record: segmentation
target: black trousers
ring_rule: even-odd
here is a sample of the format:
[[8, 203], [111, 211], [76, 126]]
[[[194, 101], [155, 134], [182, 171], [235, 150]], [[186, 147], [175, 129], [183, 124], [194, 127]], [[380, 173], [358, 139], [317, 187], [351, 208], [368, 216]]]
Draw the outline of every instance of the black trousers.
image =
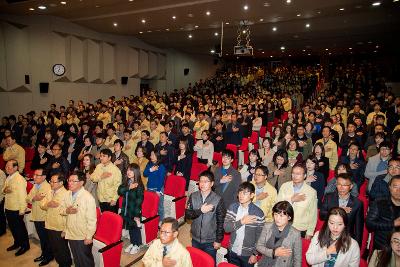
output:
[[34, 223], [36, 231], [39, 237], [41, 246], [42, 256], [46, 259], [52, 259], [53, 257], [52, 251], [49, 242], [48, 231], [49, 230], [45, 229], [45, 222], [43, 221], [35, 221]]
[[0, 235], [4, 234], [6, 231], [6, 219], [4, 211], [4, 204], [5, 200], [3, 199], [4, 200], [0, 201]]
[[95, 267], [94, 260], [92, 252], [92, 248], [93, 244], [87, 245], [85, 245], [83, 240], [68, 240], [72, 253], [74, 261], [75, 267]]
[[101, 212], [108, 211], [118, 214], [118, 202], [115, 204], [117, 205], [111, 206], [110, 203], [106, 202], [99, 202], [99, 207], [100, 205]]
[[62, 231], [48, 230], [47, 229], [48, 233], [49, 243], [51, 247], [52, 251], [57, 263], [58, 263], [60, 267], [70, 267], [72, 264], [72, 262], [70, 250], [68, 245], [68, 241], [64, 239], [61, 235]]
[[5, 212], [8, 224], [11, 232], [14, 239], [14, 244], [20, 247], [25, 248], [30, 248], [29, 241], [28, 233], [23, 219], [25, 215], [19, 215], [19, 211], [14, 211], [6, 209]]

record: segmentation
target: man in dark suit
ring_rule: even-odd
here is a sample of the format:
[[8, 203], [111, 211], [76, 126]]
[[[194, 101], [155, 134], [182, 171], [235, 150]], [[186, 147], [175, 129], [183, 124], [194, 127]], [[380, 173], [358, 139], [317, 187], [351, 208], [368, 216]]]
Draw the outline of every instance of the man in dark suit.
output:
[[359, 244], [361, 246], [364, 223], [364, 212], [363, 203], [358, 199], [350, 194], [351, 190], [353, 186], [350, 175], [346, 174], [340, 174], [337, 178], [337, 189], [335, 192], [326, 194], [323, 201], [322, 206], [320, 210], [320, 216], [321, 220], [328, 220], [329, 210], [334, 207], [342, 207], [346, 212], [348, 216], [348, 229], [351, 237], [355, 239]]
[[231, 122], [229, 123], [228, 124], [226, 128], [226, 140], [227, 144], [234, 144], [238, 146], [241, 145], [242, 139], [242, 135], [243, 129], [242, 131], [242, 126], [237, 120], [237, 114], [233, 113], [232, 112], [231, 118]]
[[154, 150], [154, 146], [149, 140], [150, 136], [150, 132], [147, 130], [143, 130], [141, 133], [141, 141], [138, 142], [137, 147], [144, 147], [146, 151], [146, 155], [145, 155], [148, 159], [150, 156], [150, 152]]
[[231, 165], [234, 159], [234, 153], [230, 150], [226, 149], [222, 151], [222, 167], [217, 168], [214, 173], [215, 179], [215, 192], [222, 197], [225, 208], [227, 208], [233, 203], [237, 202], [237, 194], [239, 187], [241, 183], [241, 176], [239, 172]]

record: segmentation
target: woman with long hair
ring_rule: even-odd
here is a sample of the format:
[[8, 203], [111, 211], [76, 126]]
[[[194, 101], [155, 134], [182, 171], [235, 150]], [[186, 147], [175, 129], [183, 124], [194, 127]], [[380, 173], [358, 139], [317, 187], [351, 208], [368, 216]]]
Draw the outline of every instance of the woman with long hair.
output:
[[303, 161], [303, 157], [301, 152], [299, 152], [299, 144], [297, 140], [293, 138], [288, 141], [286, 148], [288, 155], [289, 164], [292, 168], [296, 163], [299, 163]]
[[179, 148], [178, 152], [176, 156], [176, 161], [175, 174], [179, 176], [183, 176], [185, 178], [186, 182], [186, 192], [188, 189], [192, 165], [192, 154], [191, 150], [188, 145], [188, 142], [186, 138], [184, 138], [179, 141], [178, 149]]
[[306, 163], [306, 171], [307, 169], [306, 183], [310, 185], [313, 189], [315, 189], [317, 193], [318, 203], [318, 208], [320, 208], [322, 204], [322, 200], [324, 195], [325, 184], [325, 180], [323, 176], [323, 174], [318, 171], [318, 160], [313, 156], [311, 155], [307, 158]]
[[241, 179], [242, 177], [242, 182], [249, 181], [247, 182], [251, 182], [253, 179], [256, 167], [260, 166], [261, 165], [260, 161], [260, 157], [258, 152], [256, 149], [252, 149], [249, 153], [248, 160], [248, 164], [244, 164], [242, 168], [240, 169]]
[[328, 220], [323, 224], [321, 231], [315, 233], [306, 255], [307, 262], [314, 267], [331, 267], [335, 266], [346, 267], [359, 267], [360, 259], [360, 249], [358, 243], [350, 235], [347, 227], [348, 223], [348, 219], [345, 209], [338, 207], [330, 209], [328, 216]]
[[145, 188], [146, 190], [147, 188], [147, 177], [144, 176], [144, 171], [149, 161], [146, 157], [147, 153], [146, 148], [145, 148], [141, 146], [137, 146], [135, 150], [135, 156], [132, 162], [133, 163], [137, 164], [139, 166], [141, 173], [142, 181]]
[[258, 263], [258, 267], [298, 267], [302, 266], [301, 260], [302, 250], [302, 244], [300, 234], [300, 232], [293, 227], [292, 224], [294, 217], [294, 211], [292, 205], [287, 201], [280, 201], [275, 204], [272, 209], [273, 221], [265, 223], [263, 229], [256, 246], [257, 251], [261, 253], [262, 257]]
[[268, 165], [269, 174], [268, 177], [268, 182], [278, 191], [283, 183], [290, 181], [291, 181], [291, 168], [288, 164], [288, 156], [286, 151], [284, 150], [278, 150], [274, 155], [272, 162]]
[[272, 161], [274, 156], [275, 152], [273, 149], [273, 145], [272, 140], [270, 137], [267, 137], [263, 140], [262, 144], [262, 148], [258, 149], [259, 154], [261, 158], [261, 164], [267, 167]]
[[92, 194], [92, 195], [95, 199], [96, 203], [96, 206], [99, 207], [99, 203], [97, 195], [97, 183], [92, 181], [89, 176], [94, 172], [96, 166], [95, 165], [94, 159], [93, 155], [89, 154], [85, 154], [83, 157], [82, 161], [81, 170], [86, 176], [86, 182], [84, 186], [85, 189]]
[[118, 190], [118, 194], [123, 197], [122, 205], [120, 214], [124, 221], [124, 229], [129, 230], [130, 244], [125, 250], [126, 253], [135, 254], [139, 251], [142, 242], [140, 229], [141, 225], [142, 204], [144, 196], [144, 186], [142, 182], [141, 174], [139, 166], [136, 164], [132, 163], [127, 166], [126, 177], [128, 178], [119, 186]]
[[400, 262], [400, 228], [396, 227], [392, 233], [388, 236], [388, 242], [386, 246], [383, 250], [375, 250], [372, 255], [369, 262], [369, 267], [395, 267], [399, 266]]
[[327, 181], [329, 174], [329, 160], [326, 156], [325, 158], [325, 151], [324, 146], [321, 142], [317, 142], [314, 146], [312, 155], [318, 160], [318, 166], [319, 172], [323, 174], [325, 181]]

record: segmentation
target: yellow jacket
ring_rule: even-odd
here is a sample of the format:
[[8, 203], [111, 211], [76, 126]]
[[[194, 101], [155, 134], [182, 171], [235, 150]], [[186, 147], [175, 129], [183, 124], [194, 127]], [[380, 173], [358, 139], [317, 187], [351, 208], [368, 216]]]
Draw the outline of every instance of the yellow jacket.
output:
[[291, 203], [291, 198], [294, 194], [293, 182], [291, 180], [290, 182], [284, 183], [281, 187], [278, 194], [277, 201], [281, 201], [285, 200], [289, 201], [292, 205], [294, 210], [294, 214], [293, 227], [300, 231], [306, 231], [306, 234], [312, 236], [314, 232], [317, 221], [317, 195], [315, 190], [304, 182], [301, 189], [299, 193], [303, 193], [306, 195], [306, 199], [303, 201]]
[[329, 168], [330, 170], [334, 170], [338, 162], [338, 155], [337, 150], [338, 152], [337, 144], [333, 141], [331, 139], [325, 144], [323, 139], [320, 139], [315, 143], [320, 142], [323, 144], [324, 144], [325, 154], [325, 158], [326, 156], [329, 160]]
[[111, 115], [106, 111], [106, 112], [102, 113], [104, 112], [99, 113], [98, 118], [97, 116], [97, 120], [101, 120], [103, 123], [103, 128], [106, 129], [107, 125], [107, 124], [111, 123]]
[[[0, 189], [4, 189], [3, 188], [6, 180], [6, 176], [4, 172], [0, 169]], [[3, 200], [5, 196], [5, 195], [2, 190], [0, 192], [0, 202], [3, 201]]]
[[[68, 194], [68, 190], [66, 190], [64, 186], [55, 191], [51, 191], [41, 202], [40, 207], [46, 211], [45, 224], [45, 228], [50, 230], [59, 231], [65, 231], [66, 226], [66, 222], [67, 216], [61, 215], [63, 210], [62, 203], [66, 198]], [[59, 205], [58, 207], [54, 208], [47, 207], [47, 203], [51, 201], [56, 201]]]
[[4, 185], [2, 192], [4, 192], [4, 188], [7, 187], [11, 189], [10, 193], [5, 194], [5, 209], [13, 211], [17, 211], [21, 214], [25, 213], [27, 205], [26, 200], [27, 194], [26, 190], [27, 184], [25, 178], [20, 175], [19, 172], [15, 172], [15, 173], [7, 178]]
[[134, 154], [137, 144], [136, 145], [132, 139], [127, 140], [129, 141], [125, 141], [126, 144], [124, 146], [122, 151], [129, 157], [129, 162], [131, 163], [133, 160], [135, 156]]
[[[98, 182], [97, 191], [98, 198], [100, 202], [111, 202], [112, 200], [117, 201], [119, 197], [117, 192], [118, 188], [122, 181], [121, 171], [111, 162], [105, 166], [101, 163], [97, 165], [93, 173], [91, 174], [90, 179], [94, 182]], [[102, 179], [101, 176], [105, 172], [111, 173], [110, 177]]]
[[[258, 208], [259, 207], [264, 213], [266, 223], [267, 222], [273, 222], [272, 208], [276, 202], [277, 196], [277, 192], [275, 188], [266, 181], [262, 191], [268, 194], [267, 198], [264, 199], [259, 201], [256, 200], [256, 197], [254, 197], [253, 202], [255, 204], [259, 202]], [[254, 181], [252, 181], [252, 183], [256, 188], [256, 185]]]
[[20, 145], [16, 144], [15, 144], [10, 147], [7, 147], [5, 151], [4, 150], [3, 159], [6, 161], [12, 160], [16, 160], [18, 164], [18, 171], [21, 173], [23, 173], [25, 165], [25, 151]]
[[114, 144], [115, 140], [119, 139], [118, 138], [115, 134], [111, 137], [107, 136], [105, 140], [104, 145], [108, 148], [113, 152], [114, 152]]
[[32, 205], [32, 213], [31, 220], [34, 221], [45, 221], [46, 215], [46, 211], [42, 209], [41, 208], [41, 201], [33, 201], [33, 197], [37, 195], [42, 195], [46, 197], [51, 194], [51, 188], [49, 183], [46, 180], [41, 183], [39, 190], [34, 184], [34, 186], [28, 194], [26, 199], [27, 203], [31, 203]]
[[200, 121], [196, 121], [195, 125], [194, 123], [193, 131], [197, 132], [196, 133], [195, 139], [201, 139], [202, 132], [205, 130], [209, 130], [209, 123], [205, 120]]
[[[183, 245], [176, 238], [170, 246], [166, 255], [166, 256], [176, 261], [175, 267], [192, 267], [191, 257], [189, 253]], [[162, 261], [163, 257], [163, 249], [164, 245], [161, 242], [159, 238], [152, 243], [142, 259], [142, 261], [145, 267], [163, 267]]]
[[[75, 195], [75, 200], [73, 199], [71, 191], [68, 191], [64, 200], [62, 204], [61, 213], [62, 215], [66, 216], [65, 239], [73, 240], [77, 240], [92, 239], [96, 231], [97, 217], [95, 200], [91, 194], [82, 187]], [[66, 207], [72, 206], [78, 209], [78, 212], [75, 214], [66, 214]]]
[[146, 190], [147, 190], [147, 186], [148, 178], [143, 175], [143, 173], [149, 161], [147, 158], [143, 157], [139, 163], [139, 159], [136, 157], [135, 157], [132, 162], [133, 163], [137, 164], [139, 166], [142, 179], [143, 184]]
[[153, 129], [150, 133], [150, 137], [149, 140], [154, 146], [157, 145], [158, 141], [159, 142], [160, 133], [156, 128], [154, 131]]

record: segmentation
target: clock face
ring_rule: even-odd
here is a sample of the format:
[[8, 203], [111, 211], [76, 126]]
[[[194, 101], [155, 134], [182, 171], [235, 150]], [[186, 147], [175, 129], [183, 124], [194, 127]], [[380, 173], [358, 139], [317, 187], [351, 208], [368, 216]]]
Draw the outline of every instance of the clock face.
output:
[[60, 76], [64, 75], [65, 71], [65, 69], [64, 65], [60, 64], [55, 64], [53, 67], [53, 73], [58, 76]]

